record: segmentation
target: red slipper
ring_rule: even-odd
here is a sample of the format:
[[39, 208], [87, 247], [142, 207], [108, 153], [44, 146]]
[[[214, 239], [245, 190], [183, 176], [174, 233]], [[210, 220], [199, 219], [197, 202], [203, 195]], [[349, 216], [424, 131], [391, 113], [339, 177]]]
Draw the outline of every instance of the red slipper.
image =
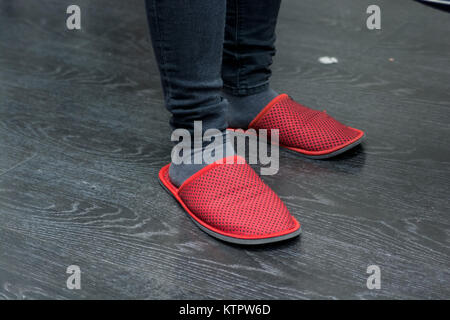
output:
[[335, 156], [358, 145], [363, 139], [365, 135], [363, 131], [346, 126], [328, 115], [327, 113], [314, 110], [297, 103], [286, 94], [281, 94], [272, 100], [255, 118], [249, 125], [249, 128], [256, 129], [268, 129], [268, 134], [270, 134], [270, 129], [279, 129], [279, 142], [281, 146], [301, 154], [305, 157], [319, 159], [327, 158]]
[[238, 156], [233, 156], [233, 164], [226, 164], [227, 158], [209, 165], [199, 171], [188, 179], [178, 188], [172, 184], [169, 178], [169, 165], [164, 166], [159, 173], [159, 179], [162, 185], [183, 207], [198, 227], [210, 235], [227, 242], [242, 244], [260, 244], [281, 241], [297, 236], [301, 233], [300, 224], [290, 213], [279, 197], [267, 186], [244, 160]]

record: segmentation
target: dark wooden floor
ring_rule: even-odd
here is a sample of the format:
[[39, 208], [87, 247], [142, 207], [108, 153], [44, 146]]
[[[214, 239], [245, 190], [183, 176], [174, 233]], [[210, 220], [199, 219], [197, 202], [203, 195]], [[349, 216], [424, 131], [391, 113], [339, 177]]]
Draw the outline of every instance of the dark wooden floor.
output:
[[[367, 139], [363, 146], [338, 158], [327, 161], [306, 160], [282, 151], [280, 173], [263, 178], [281, 197], [304, 227], [301, 239], [275, 245], [250, 248], [227, 245], [204, 234], [188, 219], [180, 207], [157, 183], [157, 170], [169, 161], [170, 152], [168, 114], [163, 107], [159, 78], [149, 40], [143, 1], [78, 0], [82, 13], [82, 31], [68, 31], [65, 26], [66, 8], [75, 1], [0, 0], [0, 298], [12, 299], [35, 298], [139, 298], [154, 299], [177, 298], [250, 298], [317, 299], [450, 298], [450, 202], [450, 65], [449, 14], [410, 0], [284, 1], [278, 25], [278, 52], [274, 66], [273, 87], [314, 108], [324, 109], [347, 124], [366, 130]], [[382, 30], [370, 32], [366, 27], [366, 8], [370, 3], [381, 6]], [[82, 290], [66, 289], [66, 267], [73, 264], [79, 265], [82, 272]], [[368, 290], [366, 268], [373, 263], [381, 268], [381, 290]], [[327, 55], [339, 58], [339, 64], [323, 65], [317, 62], [318, 57]]]

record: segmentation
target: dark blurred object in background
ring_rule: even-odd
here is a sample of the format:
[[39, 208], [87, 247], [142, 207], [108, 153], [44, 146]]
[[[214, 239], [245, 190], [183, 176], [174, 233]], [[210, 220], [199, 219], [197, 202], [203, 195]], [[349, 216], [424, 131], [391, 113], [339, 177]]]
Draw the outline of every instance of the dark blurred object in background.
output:
[[450, 12], [450, 0], [416, 0], [426, 5], [445, 11]]

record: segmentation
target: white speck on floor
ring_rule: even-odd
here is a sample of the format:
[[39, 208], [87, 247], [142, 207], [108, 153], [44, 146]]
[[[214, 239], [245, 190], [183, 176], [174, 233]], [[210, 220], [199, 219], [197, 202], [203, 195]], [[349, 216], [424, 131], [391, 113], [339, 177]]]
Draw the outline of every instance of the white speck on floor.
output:
[[318, 59], [319, 62], [323, 64], [329, 64], [338, 63], [338, 59], [334, 57], [323, 56]]

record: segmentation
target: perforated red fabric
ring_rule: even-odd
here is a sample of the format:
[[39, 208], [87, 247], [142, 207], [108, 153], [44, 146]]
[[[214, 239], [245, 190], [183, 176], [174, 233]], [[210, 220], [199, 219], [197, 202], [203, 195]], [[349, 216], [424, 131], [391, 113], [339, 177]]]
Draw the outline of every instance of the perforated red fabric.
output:
[[360, 134], [355, 129], [348, 127], [334, 119], [324, 112], [317, 111], [304, 106], [296, 102], [286, 95], [284, 95], [274, 103], [271, 108], [250, 126], [255, 129], [279, 129], [279, 140], [281, 145], [297, 148], [309, 151], [324, 151], [348, 144], [351, 140], [356, 138]]
[[200, 220], [221, 231], [237, 235], [260, 236], [282, 232], [296, 227], [296, 223], [286, 207], [279, 197], [264, 183], [249, 165], [245, 164], [226, 164], [216, 165], [186, 185], [180, 187], [179, 196], [187, 206]]

